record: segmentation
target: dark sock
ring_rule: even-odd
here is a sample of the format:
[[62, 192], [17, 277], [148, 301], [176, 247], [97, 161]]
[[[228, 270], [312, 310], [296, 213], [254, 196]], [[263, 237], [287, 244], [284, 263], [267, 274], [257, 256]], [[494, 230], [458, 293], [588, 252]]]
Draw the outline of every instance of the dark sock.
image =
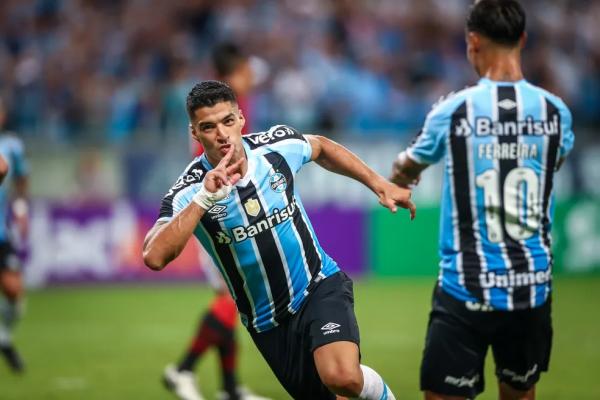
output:
[[228, 372], [224, 372], [223, 377], [224, 390], [229, 396], [229, 400], [239, 400], [239, 396], [237, 390], [237, 380], [234, 373]]
[[237, 389], [236, 369], [237, 365], [237, 344], [233, 330], [232, 330], [226, 335], [224, 335], [222, 343], [219, 346], [219, 354], [221, 363], [222, 377], [224, 391], [228, 393], [229, 397], [229, 400], [239, 400]]
[[12, 370], [19, 373], [24, 371], [24, 366], [23, 362], [21, 358], [16, 350], [13, 345], [4, 345], [0, 347], [0, 352], [4, 357]]
[[208, 312], [203, 319], [191, 344], [186, 354], [178, 365], [178, 371], [186, 370], [193, 371], [199, 359], [206, 350], [212, 346], [218, 346], [222, 341], [223, 335], [226, 335], [230, 330], [223, 325], [211, 312]]

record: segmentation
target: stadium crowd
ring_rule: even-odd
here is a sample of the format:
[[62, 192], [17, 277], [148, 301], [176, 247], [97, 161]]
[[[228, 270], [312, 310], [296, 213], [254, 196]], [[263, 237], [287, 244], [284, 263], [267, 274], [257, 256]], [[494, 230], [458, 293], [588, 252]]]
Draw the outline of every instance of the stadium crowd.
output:
[[[464, 57], [464, 18], [469, 0], [327, 0], [224, 0], [220, 1], [80, 0], [3, 0], [0, 4], [0, 95], [10, 107], [12, 128], [31, 138], [60, 142], [128, 143], [141, 134], [159, 137], [176, 132], [187, 134], [184, 96], [195, 81], [212, 76], [207, 55], [217, 40], [228, 39], [240, 42], [256, 59], [258, 75], [263, 80], [255, 96], [252, 118], [256, 127], [265, 127], [282, 120], [301, 129], [353, 133], [359, 135], [413, 135], [435, 99], [476, 80]], [[563, 96], [573, 110], [578, 124], [600, 123], [600, 24], [600, 2], [580, 0], [530, 0], [525, 3], [529, 17], [530, 44], [525, 62], [526, 75], [533, 82]]]

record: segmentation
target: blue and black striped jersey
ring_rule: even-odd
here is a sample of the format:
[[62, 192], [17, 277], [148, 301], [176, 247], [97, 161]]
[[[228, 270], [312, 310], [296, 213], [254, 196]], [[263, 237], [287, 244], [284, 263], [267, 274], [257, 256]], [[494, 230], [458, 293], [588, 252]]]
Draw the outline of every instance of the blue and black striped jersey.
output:
[[9, 240], [9, 233], [7, 223], [6, 224], [9, 204], [9, 193], [11, 185], [11, 181], [16, 177], [20, 177], [27, 176], [29, 172], [29, 167], [25, 158], [23, 142], [15, 135], [6, 133], [0, 134], [0, 155], [7, 161], [9, 168], [8, 175], [6, 176], [2, 185], [0, 185], [0, 213], [1, 217], [0, 228], [0, 241], [4, 241]]
[[407, 151], [409, 157], [422, 164], [433, 164], [445, 157], [445, 165], [440, 232], [441, 267], [439, 280], [443, 290], [461, 300], [481, 302], [500, 310], [526, 309], [542, 305], [548, 298], [551, 286], [551, 270], [553, 261], [551, 249], [551, 231], [553, 207], [553, 179], [559, 160], [567, 155], [574, 143], [571, 114], [561, 99], [523, 80], [510, 83], [481, 79], [477, 85], [450, 96], [435, 106], [428, 116], [421, 132]]
[[[248, 161], [248, 172], [236, 185], [228, 197], [218, 202], [206, 212], [194, 233], [211, 256], [220, 270], [235, 300], [244, 324], [249, 329], [259, 332], [273, 328], [281, 321], [298, 311], [312, 288], [312, 284], [333, 274], [339, 270], [338, 266], [321, 248], [295, 188], [294, 176], [304, 164], [310, 161], [312, 150], [310, 145], [303, 136], [288, 126], [278, 125], [267, 131], [243, 136], [243, 143]], [[190, 203], [194, 194], [201, 188], [203, 177], [212, 167], [204, 155], [194, 159], [164, 198], [161, 207], [159, 221], [168, 221]]]

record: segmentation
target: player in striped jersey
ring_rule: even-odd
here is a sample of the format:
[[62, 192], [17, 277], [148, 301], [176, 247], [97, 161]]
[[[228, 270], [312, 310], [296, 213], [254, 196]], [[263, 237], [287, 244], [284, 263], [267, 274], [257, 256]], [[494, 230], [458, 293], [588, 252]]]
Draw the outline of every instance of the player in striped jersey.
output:
[[297, 399], [335, 399], [336, 395], [369, 399], [394, 399], [388, 387], [375, 371], [359, 363], [359, 333], [353, 309], [352, 283], [320, 246], [295, 189], [295, 175], [306, 162], [315, 161], [329, 170], [354, 178], [373, 190], [382, 205], [395, 212], [398, 206], [411, 209], [411, 218], [415, 212], [408, 190], [399, 188], [385, 180], [344, 147], [320, 136], [303, 136], [288, 126], [277, 125], [267, 131], [242, 137], [241, 132], [244, 122], [233, 93], [227, 85], [216, 81], [205, 81], [195, 86], [188, 96], [187, 105], [195, 136], [204, 146], [205, 154], [192, 162], [164, 198], [159, 219], [147, 236], [144, 247], [144, 261], [151, 269], [160, 270], [179, 254], [192, 234], [198, 238], [218, 266], [236, 302], [243, 323], [276, 376], [291, 396]]
[[428, 399], [473, 398], [484, 389], [483, 367], [488, 345], [493, 349], [501, 399], [533, 399], [540, 373], [548, 368], [552, 334], [550, 308], [552, 255], [550, 234], [553, 208], [552, 191], [554, 175], [572, 147], [574, 141], [569, 110], [559, 98], [524, 80], [519, 57], [525, 41], [525, 12], [516, 0], [481, 0], [472, 6], [467, 21], [467, 51], [469, 60], [481, 78], [478, 84], [450, 96], [436, 105], [427, 117], [423, 129], [412, 145], [400, 155], [394, 165], [392, 180], [405, 188], [419, 182], [420, 172], [429, 165], [445, 159], [440, 241], [441, 269], [434, 296], [421, 372], [421, 387]]
[[[209, 349], [217, 348], [222, 380], [222, 391], [218, 393], [218, 400], [270, 400], [252, 393], [247, 387], [239, 385], [237, 373], [238, 365], [238, 345], [235, 331], [239, 320], [235, 303], [211, 258], [201, 249], [199, 255], [203, 269], [209, 283], [215, 290], [215, 296], [208, 308], [201, 316], [195, 335], [178, 363], [166, 365], [163, 375], [163, 380], [169, 390], [182, 400], [203, 400], [204, 398], [196, 381], [195, 367]], [[246, 122], [241, 133], [248, 134], [248, 125], [252, 126], [252, 108], [251, 93], [257, 79], [252, 68], [252, 57], [245, 53], [241, 47], [231, 42], [223, 42], [215, 46], [212, 52], [212, 62], [217, 78], [230, 86], [238, 99], [238, 106]], [[204, 151], [201, 143], [197, 141], [192, 133], [190, 137], [190, 147], [194, 156], [201, 156]]]
[[[13, 343], [12, 332], [22, 312], [23, 285], [22, 281], [21, 264], [16, 254], [10, 229], [7, 223], [8, 215], [12, 213], [12, 218], [22, 239], [26, 236], [28, 224], [28, 205], [26, 200], [28, 189], [28, 165], [25, 158], [23, 144], [18, 137], [3, 130], [0, 134], [0, 156], [6, 163], [6, 177], [0, 188], [0, 214], [2, 218], [0, 225], [0, 289], [4, 297], [0, 301], [0, 352], [4, 357], [11, 369], [18, 373], [23, 371], [24, 364]], [[6, 108], [0, 99], [0, 128], [4, 125], [6, 118]], [[14, 186], [15, 198], [11, 200], [11, 186]]]

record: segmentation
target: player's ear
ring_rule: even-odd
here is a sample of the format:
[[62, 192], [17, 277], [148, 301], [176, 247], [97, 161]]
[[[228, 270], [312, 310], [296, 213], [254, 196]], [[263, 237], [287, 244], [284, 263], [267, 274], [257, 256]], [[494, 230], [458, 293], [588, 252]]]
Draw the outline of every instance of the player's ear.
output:
[[242, 129], [245, 125], [245, 121], [246, 122], [245, 118], [241, 109], [238, 109], [238, 117], [240, 121], [241, 127]]
[[519, 40], [519, 48], [522, 49], [525, 47], [528, 39], [528, 36], [526, 32], [523, 32], [520, 39]]
[[471, 51], [475, 53], [479, 52], [481, 45], [481, 36], [474, 32], [467, 32], [467, 46], [470, 50]]
[[191, 136], [195, 141], [200, 142], [199, 137], [198, 139], [197, 131], [194, 127], [192, 123], [191, 122], [188, 126], [188, 131]]

